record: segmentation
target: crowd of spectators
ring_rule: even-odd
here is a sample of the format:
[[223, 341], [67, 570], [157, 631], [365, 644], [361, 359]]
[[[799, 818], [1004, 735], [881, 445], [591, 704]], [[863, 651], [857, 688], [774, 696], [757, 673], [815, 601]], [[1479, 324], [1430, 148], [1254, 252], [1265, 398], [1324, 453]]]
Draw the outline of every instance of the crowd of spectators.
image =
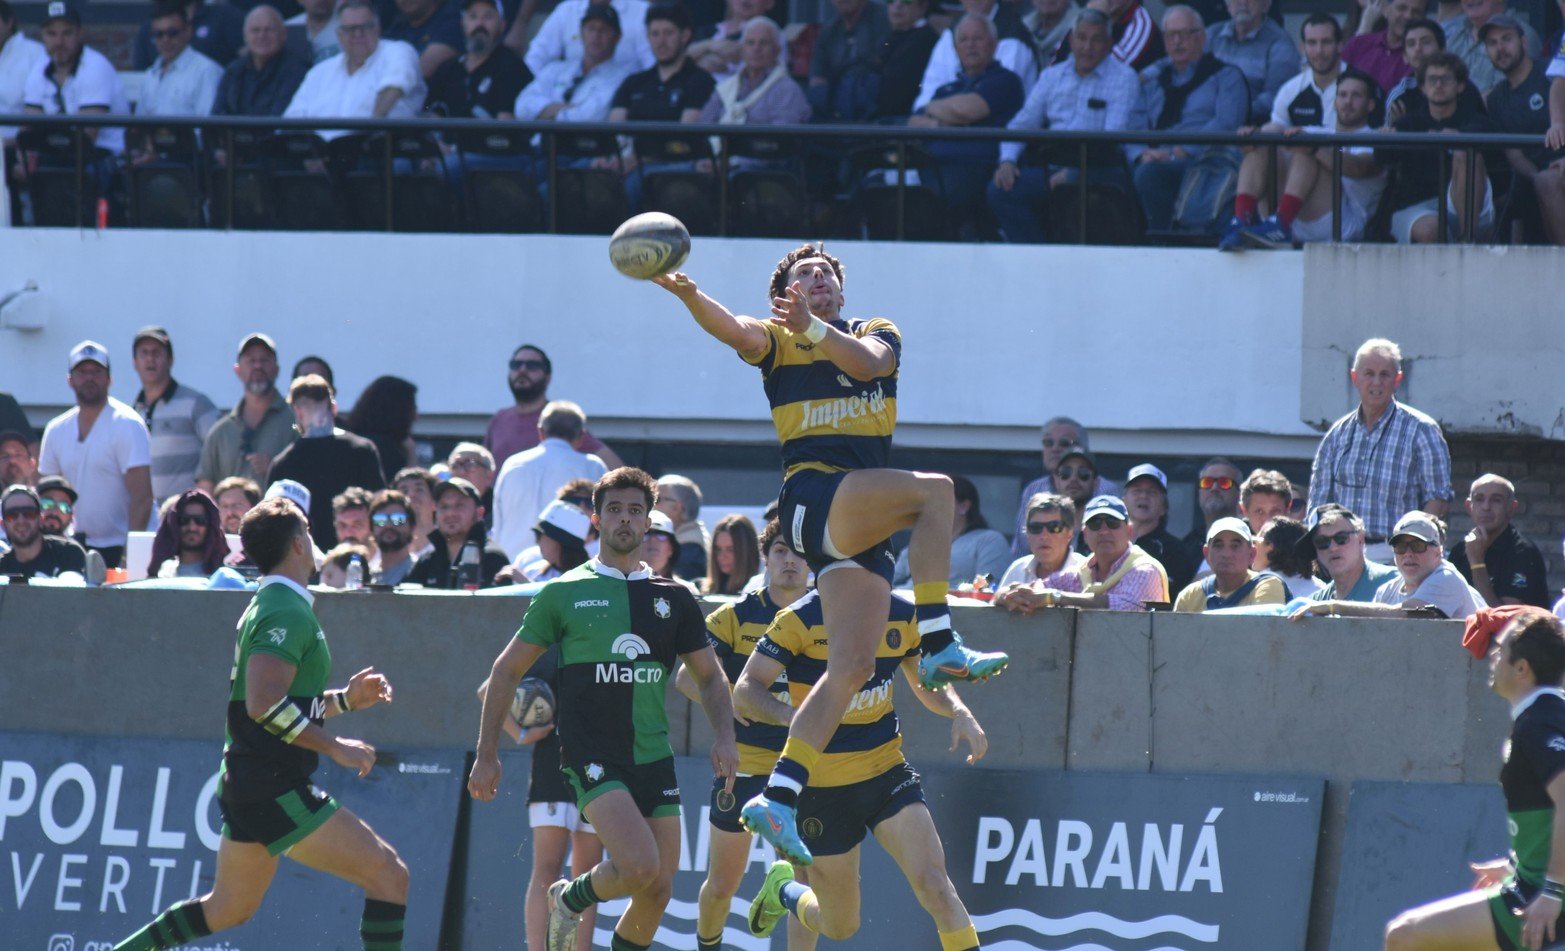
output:
[[[1500, 207], [1535, 241], [1565, 242], [1565, 53], [1546, 62], [1538, 27], [1501, 0], [1474, 0], [1431, 11], [1423, 0], [1402, 0], [1309, 15], [1293, 37], [1266, 0], [1164, 6], [1160, 24], [1135, 0], [962, 0], [956, 16], [923, 0], [833, 0], [823, 23], [789, 23], [771, 0], [730, 0], [722, 9], [685, 0], [560, 0], [534, 32], [536, 0], [510, 11], [503, 0], [309, 0], [286, 22], [275, 7], [159, 0], [137, 43], [137, 114], [355, 118], [432, 116], [553, 121], [690, 122], [754, 125], [852, 122], [917, 127], [1351, 134], [1368, 130], [1502, 132], [1535, 136], [1530, 149], [1453, 150], [1443, 195], [1440, 157], [1431, 150], [1349, 148], [1344, 154], [1341, 221], [1332, 205], [1332, 147], [1105, 146], [1088, 149], [1088, 183], [1125, 199], [1102, 207], [1144, 219], [1148, 231], [1220, 234], [1223, 249], [1288, 247], [1302, 242], [1362, 238], [1375, 220], [1395, 241], [1494, 240]], [[1023, 143], [938, 140], [924, 146], [935, 173], [912, 184], [945, 199], [955, 234], [1028, 243], [1046, 239], [1074, 200], [1078, 149], [1023, 147]], [[86, 44], [76, 0], [50, 0], [31, 40], [8, 0], [0, 0], [0, 112], [129, 113], [125, 89], [106, 57]], [[631, 210], [642, 210], [649, 173], [714, 171], [706, 142], [625, 134], [616, 150], [560, 157], [560, 163], [618, 170]], [[854, 195], [882, 169], [864, 170], [827, 137], [811, 148], [809, 187], [822, 200]], [[499, 154], [454, 136], [442, 143], [438, 168], [456, 188], [466, 167], [506, 167], [544, 179], [542, 154]], [[108, 186], [119, 169], [160, 158], [160, 143], [110, 127], [91, 131], [94, 173]], [[6, 163], [18, 184], [37, 166], [36, 155]], [[776, 161], [738, 155], [729, 164], [735, 172]], [[1437, 229], [1439, 203], [1449, 210], [1447, 234]], [[0, 132], [13, 147], [16, 128]]]
[[[76, 405], [47, 423], [41, 439], [0, 393], [0, 459], [0, 575], [102, 582], [111, 570], [131, 569], [152, 579], [204, 579], [212, 585], [249, 567], [236, 535], [243, 515], [264, 498], [283, 496], [306, 513], [324, 586], [414, 586], [467, 590], [547, 581], [586, 562], [598, 545], [590, 511], [592, 486], [619, 457], [588, 432], [586, 412], [575, 402], [547, 397], [553, 367], [542, 348], [528, 343], [512, 353], [507, 371], [514, 403], [496, 412], [484, 443], [457, 442], [444, 461], [422, 468], [410, 439], [417, 412], [413, 384], [399, 380], [398, 424], [374, 439], [350, 431], [359, 412], [340, 418], [330, 366], [316, 356], [299, 361], [285, 401], [278, 390], [276, 342], [257, 332], [241, 339], [233, 369], [244, 387], [233, 410], [221, 414], [208, 397], [172, 379], [174, 340], [161, 326], [137, 330], [129, 348], [142, 384], [133, 407], [109, 395], [113, 359], [104, 344], [84, 340], [68, 354], [68, 381]], [[1437, 422], [1396, 398], [1403, 378], [1401, 349], [1388, 339], [1370, 339], [1356, 351], [1349, 375], [1359, 403], [1326, 431], [1314, 456], [1307, 489], [1272, 469], [1243, 470], [1224, 456], [1205, 460], [1193, 481], [1194, 527], [1182, 538], [1168, 530], [1170, 478], [1150, 461], [1130, 466], [1121, 485], [1102, 475], [1085, 426], [1069, 417], [1050, 418], [1041, 429], [1043, 476], [1024, 487], [1013, 538], [989, 526], [974, 481], [954, 474], [950, 588], [1024, 615], [1055, 607], [1378, 617], [1466, 617], [1486, 606], [1551, 603], [1543, 555], [1510, 521], [1520, 506], [1513, 483], [1491, 472], [1474, 479], [1463, 502], [1473, 528], [1460, 538], [1447, 534], [1453, 491], [1449, 450]], [[707, 527], [702, 488], [685, 474], [662, 475], [643, 557], [652, 568], [706, 595], [737, 596], [765, 583], [757, 524], [743, 514], [727, 514]], [[896, 560], [894, 584], [908, 584], [906, 551]], [[150, 535], [150, 549], [129, 552], [131, 533]], [[388, 480], [381, 446], [400, 454]]]

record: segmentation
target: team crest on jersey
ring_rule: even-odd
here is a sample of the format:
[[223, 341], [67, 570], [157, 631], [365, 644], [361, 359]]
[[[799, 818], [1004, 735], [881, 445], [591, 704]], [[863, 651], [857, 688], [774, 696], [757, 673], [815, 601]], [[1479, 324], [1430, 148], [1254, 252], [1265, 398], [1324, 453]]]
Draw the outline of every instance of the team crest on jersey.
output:
[[717, 791], [716, 800], [717, 807], [720, 812], [731, 812], [737, 804], [735, 795], [731, 792], [725, 789], [721, 789]]
[[604, 777], [604, 769], [599, 763], [591, 763], [587, 765], [584, 773], [589, 782], [598, 782]]
[[888, 629], [885, 638], [888, 648], [894, 650], [899, 649], [902, 640], [900, 631], [893, 629]]
[[280, 645], [284, 643], [286, 639], [287, 632], [285, 628], [278, 627], [270, 629], [266, 632], [266, 636], [271, 640], [273, 644]]
[[659, 597], [653, 600], [653, 605], [654, 613], [661, 619], [667, 619], [671, 617], [671, 606], [669, 602], [666, 598]]

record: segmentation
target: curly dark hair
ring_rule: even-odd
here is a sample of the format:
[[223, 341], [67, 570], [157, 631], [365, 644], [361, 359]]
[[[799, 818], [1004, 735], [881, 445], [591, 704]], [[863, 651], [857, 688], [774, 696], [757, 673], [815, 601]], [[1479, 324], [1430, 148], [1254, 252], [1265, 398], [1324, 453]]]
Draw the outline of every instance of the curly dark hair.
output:
[[783, 256], [775, 269], [770, 282], [770, 298], [782, 297], [789, 282], [789, 276], [793, 267], [800, 261], [811, 258], [819, 258], [827, 262], [832, 268], [840, 284], [845, 283], [845, 271], [840, 261], [823, 249], [809, 244], [805, 244]]
[[1309, 577], [1313, 570], [1313, 557], [1299, 552], [1298, 544], [1306, 534], [1305, 526], [1299, 521], [1283, 516], [1274, 516], [1262, 527], [1259, 538], [1271, 546], [1267, 567], [1274, 572], [1293, 577]]

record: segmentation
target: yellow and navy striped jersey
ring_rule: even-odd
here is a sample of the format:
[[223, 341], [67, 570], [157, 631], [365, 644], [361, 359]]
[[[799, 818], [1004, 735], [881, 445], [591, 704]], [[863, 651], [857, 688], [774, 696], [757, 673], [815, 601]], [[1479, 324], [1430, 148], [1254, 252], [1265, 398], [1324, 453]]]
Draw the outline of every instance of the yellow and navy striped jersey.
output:
[[[920, 640], [913, 603], [893, 594], [886, 630], [877, 645], [874, 674], [853, 698], [844, 717], [809, 776], [811, 786], [842, 786], [873, 778], [904, 761], [898, 718], [893, 707], [893, 683], [905, 658], [917, 655]], [[814, 590], [779, 613], [755, 651], [783, 664], [795, 707], [800, 703], [827, 669], [828, 641], [819, 594]]]
[[763, 323], [769, 338], [766, 350], [756, 359], [745, 358], [760, 369], [781, 446], [786, 477], [804, 469], [833, 472], [886, 467], [896, 420], [896, 401], [902, 337], [894, 324], [882, 317], [867, 320], [847, 319], [832, 322], [832, 326], [856, 338], [875, 337], [890, 346], [897, 363], [890, 374], [867, 381], [854, 380], [823, 355], [818, 347], [803, 336], [774, 323]]
[[[746, 595], [741, 601], [723, 605], [706, 618], [707, 636], [731, 685], [736, 683], [756, 645], [764, 636], [780, 608], [764, 590]], [[735, 723], [739, 754], [739, 772], [749, 775], [764, 775], [772, 770], [788, 735], [787, 727], [753, 721], [749, 724]], [[771, 690], [784, 702], [790, 702], [786, 679], [780, 677]]]

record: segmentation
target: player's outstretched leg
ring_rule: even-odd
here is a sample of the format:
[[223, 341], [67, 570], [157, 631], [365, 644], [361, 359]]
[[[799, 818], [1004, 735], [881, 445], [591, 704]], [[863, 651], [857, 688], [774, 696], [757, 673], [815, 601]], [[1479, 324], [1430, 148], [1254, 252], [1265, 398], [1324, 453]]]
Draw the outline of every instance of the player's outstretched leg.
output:
[[[1388, 924], [1385, 936], [1385, 951], [1497, 951], [1496, 928], [1504, 929], [1515, 947], [1524, 947], [1521, 938], [1522, 920], [1505, 907], [1497, 889], [1491, 888], [1453, 896], [1401, 913]], [[1495, 915], [1494, 903], [1500, 903], [1500, 915]]]
[[550, 887], [549, 951], [574, 951], [577, 926], [584, 911], [597, 903], [628, 895], [630, 903], [614, 930], [611, 946], [616, 951], [640, 951], [650, 946], [669, 900], [680, 853], [680, 831], [678, 815], [643, 817], [629, 791], [616, 787], [594, 799], [582, 810], [603, 843], [607, 858], [569, 883], [561, 880]]
[[114, 946], [114, 951], [159, 951], [184, 945], [215, 932], [238, 926], [249, 920], [257, 911], [275, 873], [279, 860], [259, 843], [239, 843], [225, 837], [220, 841], [213, 891], [197, 900], [179, 902], [164, 912], [142, 929]]
[[341, 808], [315, 832], [292, 847], [286, 854], [295, 861], [345, 880], [362, 888], [366, 897], [360, 925], [361, 938], [365, 951], [401, 951], [409, 881], [408, 869], [391, 845], [383, 839], [365, 822], [346, 808]]
[[930, 812], [923, 802], [908, 806], [876, 825], [873, 831], [877, 840], [894, 859], [914, 891], [921, 905], [933, 918], [939, 934], [942, 951], [975, 951], [980, 947], [976, 930], [947, 873], [944, 850]]

